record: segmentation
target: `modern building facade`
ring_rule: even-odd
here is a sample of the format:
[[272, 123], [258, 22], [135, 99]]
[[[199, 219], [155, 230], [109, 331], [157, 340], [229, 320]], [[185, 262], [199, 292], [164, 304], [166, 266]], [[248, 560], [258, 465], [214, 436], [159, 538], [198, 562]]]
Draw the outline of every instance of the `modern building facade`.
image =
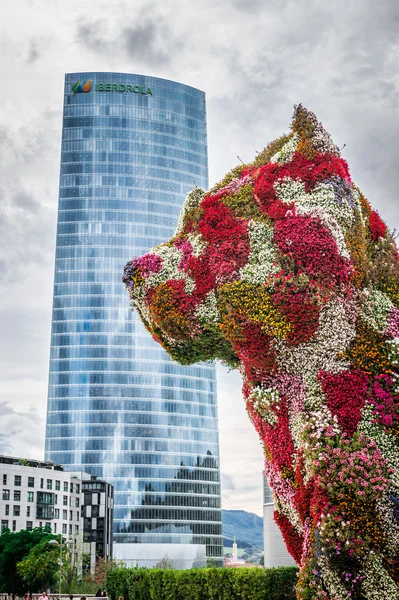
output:
[[87, 477], [83, 476], [82, 481], [83, 501], [81, 513], [83, 518], [83, 530], [85, 542], [94, 546], [96, 559], [103, 558], [107, 560], [113, 557], [113, 533], [112, 529], [113, 521], [114, 499], [114, 493], [113, 486], [107, 482], [99, 480], [94, 477]]
[[128, 298], [120, 281], [125, 262], [173, 236], [184, 197], [193, 186], [208, 187], [205, 95], [202, 91], [174, 82], [145, 76], [93, 72], [66, 74], [65, 87], [49, 382], [46, 439], [46, 458], [65, 465], [68, 470], [85, 471], [112, 483], [115, 489], [114, 556], [135, 564], [154, 564], [154, 545], [160, 546], [161, 557], [179, 555], [203, 556], [222, 561], [222, 546], [217, 408], [215, 367], [204, 363], [185, 368], [173, 363], [146, 331], [137, 315], [129, 310]]
[[264, 537], [264, 567], [293, 566], [296, 564], [287, 549], [280, 530], [274, 520], [274, 504], [271, 490], [265, 475], [263, 475], [264, 487], [264, 504], [263, 515]]

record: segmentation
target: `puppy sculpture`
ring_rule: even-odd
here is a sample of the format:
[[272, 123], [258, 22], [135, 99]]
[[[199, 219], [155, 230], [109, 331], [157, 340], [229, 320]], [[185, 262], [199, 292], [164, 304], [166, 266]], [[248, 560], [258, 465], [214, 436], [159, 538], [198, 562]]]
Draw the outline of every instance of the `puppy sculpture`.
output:
[[297, 589], [298, 599], [399, 599], [399, 387], [397, 378], [399, 350], [399, 266], [397, 248], [384, 223], [352, 181], [345, 160], [314, 114], [300, 105], [295, 107], [291, 132], [268, 145], [252, 164], [237, 167], [208, 192], [196, 188], [186, 198], [174, 238], [126, 264], [123, 279], [133, 304], [152, 336], [182, 365], [217, 359], [241, 372], [246, 408], [264, 447], [265, 471], [274, 495], [275, 517], [288, 549], [300, 567]]

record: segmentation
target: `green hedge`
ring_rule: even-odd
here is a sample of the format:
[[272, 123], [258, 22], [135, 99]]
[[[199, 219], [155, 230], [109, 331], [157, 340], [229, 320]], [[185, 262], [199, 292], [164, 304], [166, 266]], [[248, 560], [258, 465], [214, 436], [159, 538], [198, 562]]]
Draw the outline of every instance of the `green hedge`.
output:
[[245, 568], [209, 568], [185, 570], [139, 569], [115, 568], [108, 572], [106, 583], [107, 594], [112, 600], [118, 600], [119, 596], [123, 596], [125, 600], [295, 600], [294, 588], [297, 578], [297, 567], [280, 567], [267, 569]]

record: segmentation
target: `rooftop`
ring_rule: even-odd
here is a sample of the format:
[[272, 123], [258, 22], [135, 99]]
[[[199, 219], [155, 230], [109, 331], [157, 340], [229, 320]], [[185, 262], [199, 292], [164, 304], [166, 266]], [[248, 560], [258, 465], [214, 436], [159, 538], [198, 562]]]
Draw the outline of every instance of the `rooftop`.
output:
[[30, 459], [8, 456], [0, 455], [0, 464], [5, 464], [23, 466], [35, 468], [42, 468], [50, 470], [61, 471], [65, 471], [62, 465], [55, 464], [51, 461], [41, 461], [34, 459]]

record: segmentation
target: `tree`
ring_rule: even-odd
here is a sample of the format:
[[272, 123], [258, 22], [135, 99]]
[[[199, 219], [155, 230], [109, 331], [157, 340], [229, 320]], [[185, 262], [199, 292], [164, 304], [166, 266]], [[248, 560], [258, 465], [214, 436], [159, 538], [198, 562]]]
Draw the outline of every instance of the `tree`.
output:
[[25, 530], [15, 532], [5, 529], [0, 536], [0, 592], [6, 592], [14, 595], [23, 596], [27, 589], [27, 584], [20, 574], [17, 572], [16, 565], [20, 562], [29, 554], [30, 550], [43, 541], [55, 538], [47, 528], [36, 528], [31, 531]]
[[73, 584], [77, 577], [78, 573], [78, 563], [76, 560], [76, 552], [69, 550], [63, 552], [64, 555], [62, 561], [62, 578], [66, 585], [68, 597], [71, 593]]
[[97, 559], [94, 573], [88, 575], [85, 579], [88, 582], [92, 582], [97, 584], [99, 588], [104, 588], [108, 572], [113, 569], [122, 565], [122, 563], [114, 560], [107, 560], [101, 557]]
[[166, 556], [160, 560], [155, 566], [155, 568], [160, 569], [174, 569], [174, 565], [172, 561]]
[[46, 590], [51, 586], [55, 585], [59, 573], [60, 547], [56, 544], [49, 544], [49, 540], [44, 539], [30, 550], [28, 555], [20, 562], [16, 564], [17, 569], [17, 573], [21, 576], [30, 590], [35, 589], [38, 591], [42, 589]]

